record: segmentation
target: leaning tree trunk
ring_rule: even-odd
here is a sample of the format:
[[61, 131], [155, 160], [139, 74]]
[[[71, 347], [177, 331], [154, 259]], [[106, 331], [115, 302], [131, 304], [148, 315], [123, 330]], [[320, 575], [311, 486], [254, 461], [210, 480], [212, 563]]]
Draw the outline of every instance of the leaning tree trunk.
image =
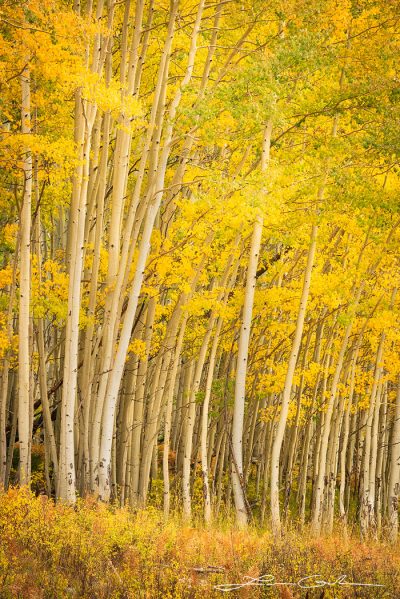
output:
[[256, 274], [261, 242], [263, 223], [263, 218], [259, 214], [254, 225], [246, 283], [242, 322], [240, 331], [237, 361], [237, 370], [236, 375], [232, 430], [232, 482], [237, 521], [240, 526], [245, 526], [247, 522], [247, 512], [245, 496], [243, 485], [243, 423], [244, 417], [245, 393], [248, 352], [252, 314], [256, 282]]

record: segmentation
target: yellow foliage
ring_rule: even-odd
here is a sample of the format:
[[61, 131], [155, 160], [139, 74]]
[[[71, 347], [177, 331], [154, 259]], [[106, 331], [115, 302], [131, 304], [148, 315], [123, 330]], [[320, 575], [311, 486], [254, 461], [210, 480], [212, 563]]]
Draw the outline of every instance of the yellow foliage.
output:
[[[153, 599], [217, 599], [222, 593], [214, 587], [218, 584], [247, 582], [246, 576], [256, 577], [271, 571], [278, 581], [295, 581], [302, 577], [315, 575], [315, 562], [319, 563], [318, 572], [323, 580], [334, 580], [332, 572], [341, 571], [344, 554], [353, 580], [382, 583], [390, 596], [396, 597], [400, 564], [397, 548], [373, 541], [367, 546], [354, 536], [335, 535], [330, 538], [314, 539], [306, 529], [301, 535], [287, 529], [284, 540], [274, 540], [268, 531], [258, 531], [251, 527], [244, 532], [233, 526], [231, 517], [220, 515], [213, 527], [189, 526], [173, 516], [166, 524], [161, 510], [150, 508], [133, 513], [127, 509], [108, 506], [91, 498], [78, 502], [76, 508], [54, 502], [43, 495], [36, 497], [25, 489], [11, 489], [0, 496], [0, 528], [2, 532], [0, 551], [0, 570], [3, 597], [33, 597], [50, 596], [59, 598], [73, 596], [88, 599], [92, 597], [146, 597]], [[194, 493], [199, 504], [202, 500], [201, 479], [197, 477]], [[207, 571], [210, 566], [218, 567], [217, 572]], [[198, 572], [202, 567], [207, 573]]]
[[0, 270], [0, 289], [3, 289], [10, 285], [12, 281], [13, 273], [11, 265], [9, 265], [5, 268]]
[[128, 353], [132, 353], [136, 355], [141, 359], [145, 359], [146, 355], [146, 343], [142, 340], [138, 338], [135, 338], [131, 340], [131, 341], [128, 348]]

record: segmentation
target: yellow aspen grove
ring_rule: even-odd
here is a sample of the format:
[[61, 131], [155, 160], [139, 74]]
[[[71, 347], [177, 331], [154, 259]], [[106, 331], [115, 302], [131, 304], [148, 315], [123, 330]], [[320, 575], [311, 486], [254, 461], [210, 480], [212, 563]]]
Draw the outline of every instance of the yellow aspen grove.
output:
[[[339, 382], [343, 366], [344, 358], [352, 328], [352, 322], [351, 320], [346, 328], [342, 342], [331, 386], [327, 408], [324, 418], [319, 454], [318, 472], [315, 482], [315, 498], [314, 496], [315, 506], [313, 516], [312, 525], [314, 533], [318, 534], [321, 531], [323, 503], [325, 489], [324, 485], [326, 468], [327, 468], [326, 459], [330, 430], [330, 426], [332, 419], [333, 411]], [[356, 298], [356, 304], [359, 296], [359, 292]]]
[[[356, 581], [387, 586], [387, 596], [396, 596], [398, 560], [394, 553], [399, 541], [400, 437], [400, 263], [399, 42], [399, 7], [397, 2], [242, 0], [28, 0], [18, 3], [4, 0], [0, 12], [0, 518], [5, 547], [0, 556], [1, 596], [207, 596], [242, 588], [237, 571], [249, 587], [266, 585], [265, 571], [296, 597], [297, 573], [322, 587], [309, 552], [324, 551], [324, 585], [346, 594], [343, 581], [331, 582], [342, 561], [329, 547], [345, 546]], [[365, 542], [376, 566], [367, 572], [364, 567]], [[39, 546], [35, 556], [25, 542], [32, 537]]]
[[[142, 235], [138, 250], [138, 261], [118, 344], [118, 349], [114, 359], [106, 388], [103, 411], [102, 431], [100, 442], [98, 479], [99, 483], [99, 496], [107, 501], [110, 495], [111, 456], [112, 434], [114, 423], [115, 408], [134, 319], [145, 270], [145, 266], [150, 249], [150, 240], [154, 224], [161, 202], [164, 176], [170, 140], [166, 140], [160, 160], [160, 165], [156, 171], [150, 193], [154, 195], [150, 198], [145, 219]], [[157, 103], [153, 103], [153, 111], [158, 113], [158, 118], [161, 119], [163, 114], [159, 112], [159, 102], [163, 102], [168, 74], [169, 58], [174, 31], [176, 14], [178, 3], [174, 2], [171, 11], [165, 44], [160, 65], [159, 75], [156, 90]], [[154, 126], [158, 131], [162, 123], [155, 118]], [[153, 142], [158, 141], [156, 132]], [[157, 157], [153, 155], [154, 160], [157, 161]], [[156, 155], [159, 151], [157, 146]], [[154, 163], [153, 168], [157, 168]]]

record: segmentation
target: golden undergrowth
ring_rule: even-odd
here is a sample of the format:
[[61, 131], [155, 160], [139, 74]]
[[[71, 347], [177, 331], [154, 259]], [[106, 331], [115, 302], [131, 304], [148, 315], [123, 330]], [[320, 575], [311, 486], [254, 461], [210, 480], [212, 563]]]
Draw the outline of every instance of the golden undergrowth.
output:
[[[76, 508], [56, 503], [44, 496], [36, 496], [26, 490], [12, 489], [0, 495], [0, 598], [7, 598], [141, 598], [152, 599], [165, 598], [262, 597], [322, 599], [352, 597], [378, 599], [400, 598], [400, 548], [373, 541], [367, 543], [338, 534], [328, 538], [313, 539], [306, 533], [287, 531], [277, 544], [268, 532], [251, 527], [243, 532], [226, 523], [207, 528], [200, 526], [192, 527], [184, 525], [177, 517], [164, 524], [162, 512], [152, 508], [135, 512], [99, 503], [92, 499], [78, 502]], [[226, 593], [215, 587], [228, 583], [247, 583], [250, 577], [257, 578], [267, 574], [274, 574], [276, 582], [295, 582], [306, 576], [320, 574], [319, 588], [303, 589], [293, 585], [267, 586], [246, 585]], [[322, 586], [321, 579], [331, 583], [346, 573], [350, 581], [384, 585], [379, 587]]]

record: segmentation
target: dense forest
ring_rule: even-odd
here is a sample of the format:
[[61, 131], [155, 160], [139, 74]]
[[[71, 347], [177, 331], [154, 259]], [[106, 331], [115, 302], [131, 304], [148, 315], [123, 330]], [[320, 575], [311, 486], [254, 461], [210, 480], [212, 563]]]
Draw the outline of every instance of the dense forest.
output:
[[0, 8], [0, 487], [26, 486], [67, 506], [88, 497], [135, 510], [156, 504], [166, 520], [178, 512], [186, 523], [202, 520], [209, 526], [223, 514], [233, 514], [240, 530], [252, 525], [269, 528], [277, 540], [286, 526], [305, 527], [314, 536], [340, 530], [358, 531], [362, 539], [398, 539], [400, 478], [400, 135], [400, 6], [396, 0], [98, 0], [3, 0]]

